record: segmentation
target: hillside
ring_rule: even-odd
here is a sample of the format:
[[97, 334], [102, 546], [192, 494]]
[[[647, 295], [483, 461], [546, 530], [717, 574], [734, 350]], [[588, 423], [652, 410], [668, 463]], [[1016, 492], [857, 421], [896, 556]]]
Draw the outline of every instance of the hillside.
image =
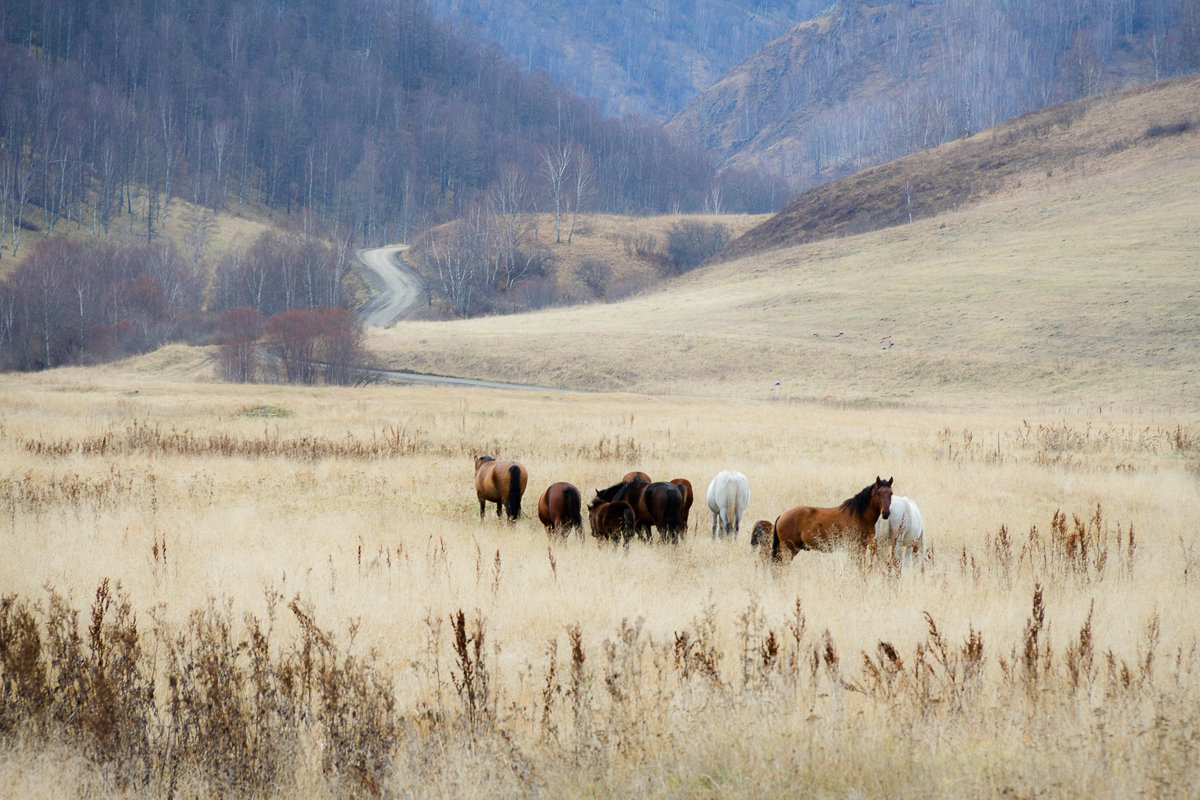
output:
[[1088, 175], [1107, 173], [1164, 158], [1166, 154], [1194, 152], [1200, 139], [1200, 76], [1192, 76], [1099, 98], [1082, 100], [1029, 114], [976, 135], [889, 162], [805, 192], [781, 212], [732, 242], [720, 256], [726, 258], [833, 237], [875, 230], [933, 216], [1018, 188], [1048, 187]]
[[431, 7], [475, 35], [492, 42], [514, 56], [525, 68], [545, 70], [575, 93], [595, 99], [612, 117], [635, 113], [664, 122], [744, 57], [825, 6], [828, 0], [806, 0], [784, 4], [763, 3], [758, 0], [695, 0], [686, 3], [668, 2], [645, 3], [623, 0], [601, 3], [581, 3], [574, 0], [430, 0]]
[[1110, 4], [1106, 7], [1084, 0], [1049, 5], [967, 0], [938, 0], [934, 2], [842, 2], [759, 49], [687, 105], [666, 126], [679, 140], [701, 143], [721, 166], [743, 168], [754, 167], [785, 176], [799, 190], [992, 127], [1007, 119], [1065, 101], [1116, 91], [1200, 70], [1200, 9], [1193, 4]]
[[[1175, 116], [1155, 117], [1147, 108], [1165, 112], [1159, 96], [1135, 92], [1084, 104], [1074, 125], [1108, 131], [1105, 147], [1066, 161], [1052, 148], [1008, 179], [992, 183], [969, 204], [881, 231], [750, 252], [687, 275], [663, 289], [617, 303], [456, 322], [410, 322], [370, 334], [369, 345], [389, 364], [398, 368], [591, 390], [770, 398], [777, 379], [784, 398], [830, 399], [836, 402], [972, 405], [1039, 404], [1057, 408], [1099, 404], [1141, 408], [1189, 407], [1200, 375], [1200, 340], [1193, 332], [1200, 302], [1200, 266], [1195, 257], [1195, 210], [1200, 202], [1200, 133], [1195, 128], [1146, 136], [1151, 127], [1179, 122], [1178, 111], [1195, 109], [1193, 81], [1180, 81], [1159, 88], [1178, 97]], [[1045, 128], [1014, 125], [1010, 134], [982, 133], [971, 147], [1011, 147], [1022, 130], [1032, 148]], [[983, 149], [975, 158], [998, 158], [1003, 151]], [[917, 185], [934, 177], [912, 172]], [[935, 152], [924, 164], [943, 161]]]

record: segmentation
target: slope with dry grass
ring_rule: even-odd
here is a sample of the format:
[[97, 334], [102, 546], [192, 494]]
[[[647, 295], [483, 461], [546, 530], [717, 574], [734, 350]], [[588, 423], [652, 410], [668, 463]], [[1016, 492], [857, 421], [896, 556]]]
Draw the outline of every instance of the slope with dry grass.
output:
[[775, 380], [782, 381], [782, 398], [829, 398], [838, 402], [926, 404], [1029, 403], [1071, 408], [1099, 405], [1179, 407], [1196, 391], [1200, 341], [1193, 332], [1200, 273], [1193, 246], [1199, 175], [1196, 132], [1184, 132], [1090, 162], [1089, 169], [1009, 183], [969, 206], [912, 224], [748, 255], [685, 275], [662, 289], [616, 303], [455, 322], [411, 322], [369, 334], [369, 345], [393, 368], [587, 390], [772, 397]]

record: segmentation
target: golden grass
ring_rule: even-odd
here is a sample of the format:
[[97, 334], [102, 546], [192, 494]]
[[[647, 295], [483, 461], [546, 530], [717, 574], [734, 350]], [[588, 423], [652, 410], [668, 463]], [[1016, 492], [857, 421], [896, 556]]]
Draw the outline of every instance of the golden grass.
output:
[[[82, 625], [104, 579], [129, 603], [164, 704], [169, 656], [187, 643], [214, 645], [195, 615], [228, 624], [236, 643], [252, 619], [261, 621], [279, 665], [300, 657], [314, 624], [329, 637], [350, 689], [363, 665], [394, 701], [383, 762], [338, 763], [325, 711], [313, 710], [269, 789], [276, 794], [465, 797], [505, 795], [703, 797], [1050, 795], [1187, 795], [1197, 778], [1192, 710], [1200, 698], [1195, 590], [1200, 428], [1186, 413], [1018, 415], [1002, 410], [883, 409], [767, 400], [511, 392], [431, 387], [305, 388], [225, 385], [194, 378], [202, 363], [180, 350], [146, 373], [137, 363], [0, 378], [0, 595], [36, 604], [50, 620], [49, 591], [80, 613]], [[769, 567], [747, 546], [749, 525], [798, 503], [836, 505], [881, 473], [921, 504], [935, 552], [931, 565], [899, 575], [847, 552], [803, 553], [789, 566]], [[568, 479], [588, 495], [636, 466], [658, 478], [688, 477], [697, 490], [690, 537], [678, 547], [636, 545], [624, 553], [584, 539], [549, 541], [532, 515], [541, 488]], [[29, 796], [234, 792], [248, 789], [186, 762], [174, 784], [95, 761], [88, 750], [11, 732], [0, 750], [0, 776]], [[521, 522], [480, 521], [471, 483], [471, 456], [482, 451], [522, 460], [532, 473]], [[740, 468], [751, 480], [752, 503], [738, 541], [712, 541], [702, 493], [721, 468]], [[480, 626], [479, 650], [455, 647], [453, 621], [461, 611], [467, 637]], [[1046, 620], [1028, 647], [1037, 586]], [[249, 650], [230, 650], [230, 665], [249, 664]], [[973, 635], [984, 649], [974, 662], [964, 654]]]

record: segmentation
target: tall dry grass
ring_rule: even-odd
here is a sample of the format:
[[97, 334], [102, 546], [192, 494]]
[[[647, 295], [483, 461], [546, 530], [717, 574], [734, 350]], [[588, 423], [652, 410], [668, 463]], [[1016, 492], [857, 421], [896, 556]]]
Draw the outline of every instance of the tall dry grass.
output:
[[[1187, 796], [1197, 777], [1197, 597], [1200, 431], [1186, 415], [1018, 417], [1004, 412], [869, 409], [822, 404], [382, 387], [355, 390], [242, 387], [140, 378], [114, 370], [61, 372], [0, 380], [0, 780], [23, 796], [597, 796], [1130, 796]], [[736, 542], [712, 541], [702, 492], [720, 468], [740, 468], [752, 482], [748, 523], [800, 503], [835, 505], [881, 474], [921, 505], [934, 551], [930, 564], [901, 573], [851, 552], [803, 553], [790, 565], [770, 566], [748, 545], [748, 524]], [[659, 478], [688, 477], [697, 488], [691, 533], [681, 546], [604, 547], [587, 538], [548, 539], [532, 515], [538, 493], [553, 480], [571, 480], [588, 495], [636, 466]], [[479, 518], [471, 483], [472, 455], [482, 452], [523, 460], [532, 476], [518, 524]]]

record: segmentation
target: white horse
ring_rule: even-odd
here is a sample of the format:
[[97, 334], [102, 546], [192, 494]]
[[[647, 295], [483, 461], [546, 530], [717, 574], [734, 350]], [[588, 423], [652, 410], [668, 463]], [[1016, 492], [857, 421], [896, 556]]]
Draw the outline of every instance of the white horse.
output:
[[706, 495], [706, 501], [712, 515], [713, 536], [723, 535], [738, 534], [742, 515], [748, 505], [750, 498], [749, 486], [746, 476], [739, 472], [731, 470], [723, 470], [716, 475], [709, 484]]
[[915, 502], [904, 496], [892, 495], [889, 518], [885, 519], [881, 516], [876, 524], [875, 541], [877, 549], [885, 540], [897, 563], [903, 565], [912, 557], [919, 563], [927, 556], [925, 531], [921, 514]]

